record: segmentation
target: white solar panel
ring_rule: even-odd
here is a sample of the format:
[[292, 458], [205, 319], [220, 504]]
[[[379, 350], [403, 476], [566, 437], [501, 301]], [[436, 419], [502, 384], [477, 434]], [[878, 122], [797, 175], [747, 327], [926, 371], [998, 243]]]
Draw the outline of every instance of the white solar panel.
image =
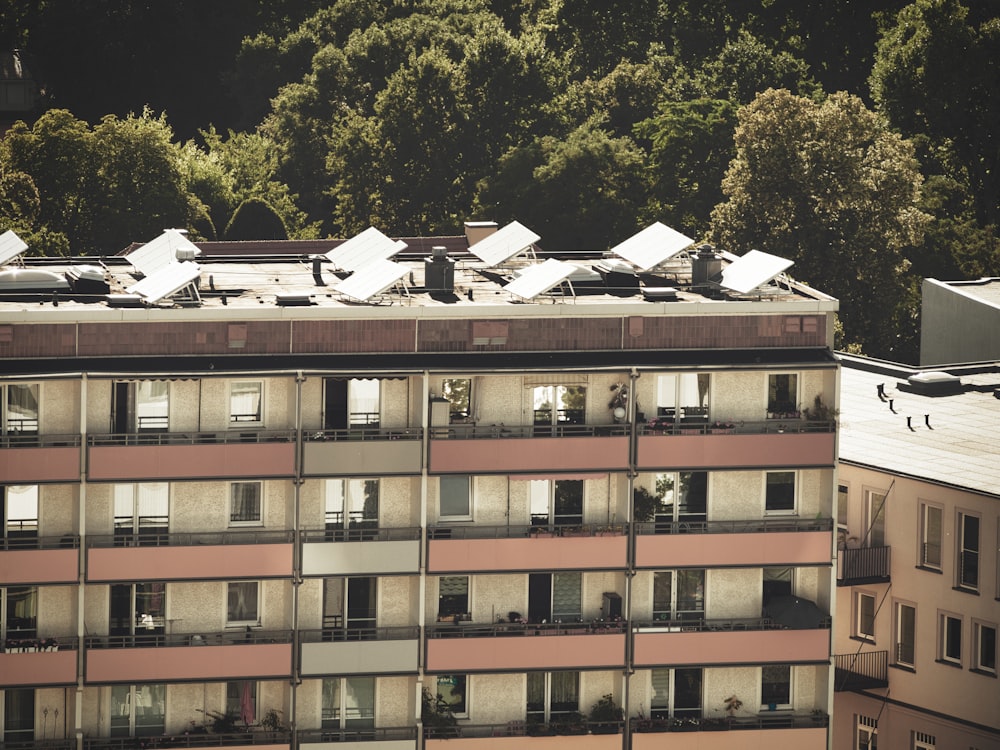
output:
[[171, 264], [151, 274], [130, 287], [126, 291], [131, 294], [139, 295], [149, 304], [155, 304], [179, 291], [196, 280], [200, 274], [200, 268], [196, 263], [185, 261]]
[[8, 230], [0, 236], [0, 266], [16, 258], [28, 249], [28, 245], [12, 230]]
[[371, 227], [325, 254], [330, 259], [338, 269], [350, 271], [360, 271], [374, 261], [388, 259], [408, 246], [403, 240], [394, 241], [375, 228]]
[[512, 222], [490, 235], [470, 246], [469, 251], [490, 267], [499, 265], [519, 254], [539, 240], [540, 236], [517, 221]]
[[373, 296], [381, 293], [388, 289], [409, 273], [409, 267], [386, 259], [377, 259], [369, 262], [366, 267], [354, 272], [351, 276], [341, 282], [335, 287], [335, 291], [353, 299], [364, 302]]
[[626, 260], [641, 271], [648, 271], [672, 257], [693, 244], [693, 240], [660, 222], [656, 222], [611, 249], [611, 252]]
[[576, 272], [578, 268], [571, 264], [550, 258], [540, 264], [530, 266], [523, 270], [520, 276], [506, 285], [504, 290], [524, 299], [532, 299], [556, 286]]
[[736, 292], [745, 294], [768, 282], [794, 264], [792, 261], [757, 250], [752, 250], [724, 268], [721, 273], [722, 279], [720, 283], [722, 287]]
[[200, 256], [200, 251], [193, 243], [188, 240], [182, 231], [175, 229], [165, 229], [163, 234], [138, 248], [127, 256], [134, 268], [145, 276], [150, 276], [166, 266], [177, 262], [178, 249], [191, 257]]

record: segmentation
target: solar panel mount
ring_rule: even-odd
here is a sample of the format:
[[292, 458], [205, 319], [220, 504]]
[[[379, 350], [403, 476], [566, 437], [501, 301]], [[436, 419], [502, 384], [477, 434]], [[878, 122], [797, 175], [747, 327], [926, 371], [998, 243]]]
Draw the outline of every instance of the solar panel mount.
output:
[[793, 265], [793, 261], [757, 250], [751, 250], [735, 261], [722, 269], [720, 287], [742, 294], [747, 294], [769, 282]]
[[12, 230], [6, 230], [0, 237], [0, 266], [5, 265], [11, 261], [17, 259], [28, 249], [28, 245]]
[[539, 240], [540, 236], [515, 220], [507, 225], [470, 246], [469, 251], [489, 267], [496, 267], [527, 251], [533, 255], [533, 244]]
[[385, 259], [378, 259], [369, 262], [367, 266], [357, 271], [334, 287], [335, 291], [345, 296], [361, 302], [366, 302], [375, 296], [384, 292], [404, 279], [410, 270], [408, 266]]
[[141, 246], [126, 256], [135, 269], [145, 276], [149, 276], [170, 265], [179, 262], [179, 258], [183, 260], [191, 260], [200, 255], [200, 249], [186, 238], [184, 230], [174, 229], [165, 229], [161, 235]]
[[326, 253], [326, 257], [340, 270], [355, 272], [365, 268], [374, 261], [388, 259], [407, 248], [407, 243], [401, 240], [394, 241], [385, 235], [375, 227], [370, 227]]
[[503, 290], [523, 299], [531, 300], [548, 291], [567, 280], [574, 274], [579, 271], [579, 267], [573, 264], [550, 258], [540, 264], [529, 266], [522, 271], [518, 277], [505, 286]]
[[660, 222], [656, 222], [612, 248], [610, 252], [627, 261], [642, 272], [649, 271], [694, 244], [694, 240]]

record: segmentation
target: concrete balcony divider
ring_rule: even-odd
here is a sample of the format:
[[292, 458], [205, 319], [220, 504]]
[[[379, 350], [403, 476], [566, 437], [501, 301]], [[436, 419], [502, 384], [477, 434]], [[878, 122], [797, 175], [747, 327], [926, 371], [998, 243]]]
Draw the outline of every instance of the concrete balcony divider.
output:
[[0, 540], [0, 586], [46, 584], [73, 584], [78, 580], [79, 555], [79, 536], [67, 535], [63, 537], [26, 540], [19, 540], [17, 545], [10, 544], [11, 540]]
[[303, 532], [302, 573], [306, 576], [415, 574], [419, 573], [420, 557], [420, 528], [415, 528], [389, 529], [308, 530]]
[[773, 424], [748, 425], [716, 430], [705, 424], [678, 428], [671, 431], [654, 430], [644, 426], [640, 428], [637, 451], [637, 468], [641, 471], [677, 468], [689, 470], [708, 469], [820, 467], [833, 466], [835, 462], [835, 434], [832, 429], [812, 430], [804, 426], [791, 425], [784, 430]]
[[325, 430], [306, 434], [303, 446], [303, 475], [308, 476], [326, 476], [349, 475], [353, 476], [376, 475], [382, 476], [419, 474], [422, 467], [422, 428], [383, 429], [369, 428], [349, 430]]
[[79, 481], [81, 473], [80, 435], [54, 435], [52, 436], [25, 436], [15, 439], [8, 436], [0, 442], [0, 484], [26, 484]]
[[309, 631], [301, 631], [301, 672], [304, 676], [338, 674], [415, 674], [418, 668], [419, 650], [419, 626], [406, 627], [385, 627], [350, 629], [332, 629]]

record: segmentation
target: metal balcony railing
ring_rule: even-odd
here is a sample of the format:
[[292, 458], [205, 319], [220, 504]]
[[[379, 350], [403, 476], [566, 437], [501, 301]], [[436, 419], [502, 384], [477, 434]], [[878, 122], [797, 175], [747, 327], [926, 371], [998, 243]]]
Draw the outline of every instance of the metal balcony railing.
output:
[[357, 641], [378, 641], [415, 640], [419, 638], [420, 630], [419, 626], [401, 626], [387, 627], [365, 626], [353, 626], [349, 625], [326, 627], [321, 629], [299, 630], [300, 642], [307, 643]]
[[506, 539], [531, 537], [572, 536], [622, 536], [627, 533], [628, 525], [619, 523], [615, 524], [536, 524], [526, 525], [484, 526], [477, 525], [433, 526], [428, 527], [428, 537], [433, 540], [444, 539]]
[[890, 578], [890, 556], [891, 548], [887, 546], [874, 547], [846, 548], [838, 550], [838, 571], [837, 584], [841, 586], [888, 582]]
[[761, 714], [748, 716], [739, 715], [731, 717], [689, 715], [659, 718], [634, 717], [630, 719], [630, 728], [633, 733], [701, 731], [712, 731], [780, 729], [796, 729], [822, 727], [828, 727], [830, 717], [819, 709], [807, 715], [781, 712], [766, 712]]
[[417, 731], [415, 726], [407, 727], [367, 728], [352, 728], [336, 729], [332, 728], [316, 730], [299, 730], [297, 736], [300, 744], [308, 744], [332, 742], [366, 742], [415, 740]]
[[836, 691], [849, 691], [888, 687], [888, 650], [874, 651], [835, 655], [835, 682], [834, 687]]
[[802, 531], [831, 531], [833, 527], [833, 518], [807, 518], [774, 517], [743, 520], [723, 520], [717, 521], [695, 520], [680, 520], [672, 522], [662, 521], [636, 523], [636, 531], [639, 535], [694, 533], [752, 533]]
[[134, 634], [86, 636], [83, 643], [87, 649], [109, 649], [167, 647], [248, 645], [282, 643], [292, 643], [292, 630], [266, 631], [248, 627], [244, 629], [236, 629], [211, 633], [168, 634], [160, 632], [138, 632]]
[[291, 543], [294, 539], [294, 530], [255, 530], [241, 529], [216, 532], [182, 532], [164, 533], [138, 532], [130, 534], [99, 535], [87, 536], [86, 543], [88, 548], [104, 547], [174, 546], [233, 545]]
[[162, 735], [106, 738], [84, 738], [84, 750], [155, 750], [159, 748], [239, 746], [244, 745], [274, 745], [291, 743], [291, 733], [287, 731], [256, 731], [248, 727], [247, 731], [228, 734], [218, 734], [206, 732], [185, 732], [172, 735]]
[[270, 443], [293, 442], [296, 438], [296, 430], [262, 430], [244, 431], [232, 430], [215, 432], [142, 432], [99, 434], [89, 435], [87, 441], [89, 447], [172, 445], [203, 445], [245, 443]]

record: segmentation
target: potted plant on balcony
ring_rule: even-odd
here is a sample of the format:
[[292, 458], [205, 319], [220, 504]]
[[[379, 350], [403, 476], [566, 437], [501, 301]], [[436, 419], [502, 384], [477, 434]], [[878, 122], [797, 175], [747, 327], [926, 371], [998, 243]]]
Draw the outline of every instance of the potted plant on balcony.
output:
[[815, 422], [828, 423], [835, 422], [839, 414], [838, 410], [827, 405], [823, 401], [821, 395], [817, 394], [814, 399], [812, 407], [807, 407], [802, 411], [802, 415], [807, 422]]
[[723, 705], [728, 717], [732, 717], [743, 706], [743, 702], [734, 694], [724, 700]]
[[587, 726], [585, 718], [583, 714], [577, 711], [569, 712], [553, 717], [550, 722], [550, 727], [554, 730], [555, 734], [562, 735], [578, 735], [587, 733]]
[[646, 523], [654, 520], [655, 514], [659, 501], [646, 487], [636, 485], [633, 489], [633, 512], [634, 520], [639, 523]]
[[623, 712], [620, 706], [614, 702], [613, 696], [609, 693], [600, 698], [591, 708], [588, 718], [589, 726], [593, 734], [616, 734], [619, 730], [620, 724], [623, 719]]
[[457, 720], [452, 711], [450, 706], [439, 693], [434, 697], [425, 687], [422, 693], [421, 720], [426, 738], [439, 738], [458, 737], [459, 731]]

